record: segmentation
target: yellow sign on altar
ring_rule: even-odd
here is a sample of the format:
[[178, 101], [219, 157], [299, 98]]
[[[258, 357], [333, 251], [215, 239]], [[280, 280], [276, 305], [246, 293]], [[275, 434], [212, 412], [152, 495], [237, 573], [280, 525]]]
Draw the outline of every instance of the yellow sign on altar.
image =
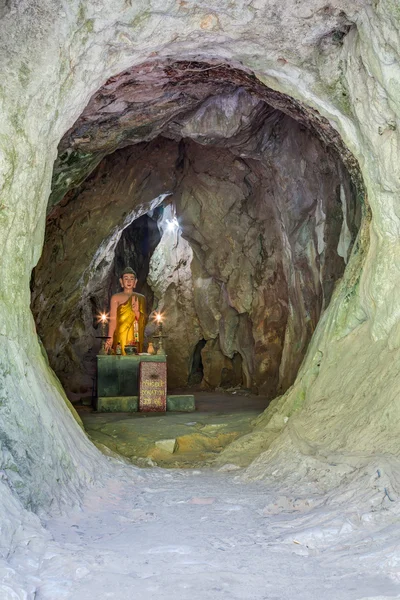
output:
[[167, 383], [166, 378], [166, 362], [141, 362], [140, 367], [139, 405], [139, 410], [145, 412], [166, 412], [166, 407]]

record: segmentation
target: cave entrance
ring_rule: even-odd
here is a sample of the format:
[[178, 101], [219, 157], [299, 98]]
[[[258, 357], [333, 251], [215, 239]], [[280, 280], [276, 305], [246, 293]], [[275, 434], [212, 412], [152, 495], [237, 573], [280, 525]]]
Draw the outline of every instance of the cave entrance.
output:
[[165, 64], [151, 63], [125, 72], [109, 80], [95, 96], [71, 130], [62, 138], [55, 166], [43, 254], [33, 281], [32, 305], [38, 329], [51, 364], [63, 384], [70, 399], [75, 402], [91, 395], [96, 352], [97, 313], [108, 306], [110, 294], [117, 289], [120, 267], [130, 265], [140, 273], [138, 291], [146, 295], [149, 313], [156, 310], [164, 312], [167, 340], [169, 388], [173, 390], [195, 385], [218, 394], [223, 389], [245, 402], [246, 393], [262, 399], [264, 404], [291, 387], [314, 331], [347, 264], [360, 225], [362, 185], [356, 163], [329, 124], [311, 110], [263, 86], [253, 75], [225, 65], [181, 62]]

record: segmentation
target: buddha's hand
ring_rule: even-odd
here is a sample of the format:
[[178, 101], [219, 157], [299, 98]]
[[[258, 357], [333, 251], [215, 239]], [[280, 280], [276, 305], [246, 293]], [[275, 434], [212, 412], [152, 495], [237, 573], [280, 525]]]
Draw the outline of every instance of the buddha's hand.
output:
[[111, 339], [107, 339], [105, 342], [105, 349], [108, 351], [112, 346], [112, 341]]
[[140, 314], [139, 307], [139, 301], [137, 297], [133, 296], [132, 297], [132, 308], [134, 312], [137, 319], [139, 319]]

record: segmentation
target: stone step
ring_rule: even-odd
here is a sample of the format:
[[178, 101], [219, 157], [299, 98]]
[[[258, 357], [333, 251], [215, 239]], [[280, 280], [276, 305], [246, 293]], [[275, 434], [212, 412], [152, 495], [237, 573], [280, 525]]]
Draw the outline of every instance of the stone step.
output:
[[[103, 397], [99, 396], [97, 400], [97, 412], [138, 412], [138, 408], [139, 404], [138, 400], [138, 396], [117, 396]], [[195, 400], [194, 395], [186, 394], [188, 395], [167, 395], [167, 411], [180, 412], [191, 412], [195, 411]]]

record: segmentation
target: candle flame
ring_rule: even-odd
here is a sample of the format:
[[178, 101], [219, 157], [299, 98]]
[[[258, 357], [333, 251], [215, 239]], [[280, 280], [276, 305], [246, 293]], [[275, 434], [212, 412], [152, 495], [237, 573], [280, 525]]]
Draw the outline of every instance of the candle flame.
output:
[[155, 313], [155, 319], [157, 322], [158, 323], [162, 322], [163, 316], [161, 313]]
[[106, 323], [108, 319], [108, 317], [106, 313], [103, 313], [99, 315], [99, 321], [103, 323]]

